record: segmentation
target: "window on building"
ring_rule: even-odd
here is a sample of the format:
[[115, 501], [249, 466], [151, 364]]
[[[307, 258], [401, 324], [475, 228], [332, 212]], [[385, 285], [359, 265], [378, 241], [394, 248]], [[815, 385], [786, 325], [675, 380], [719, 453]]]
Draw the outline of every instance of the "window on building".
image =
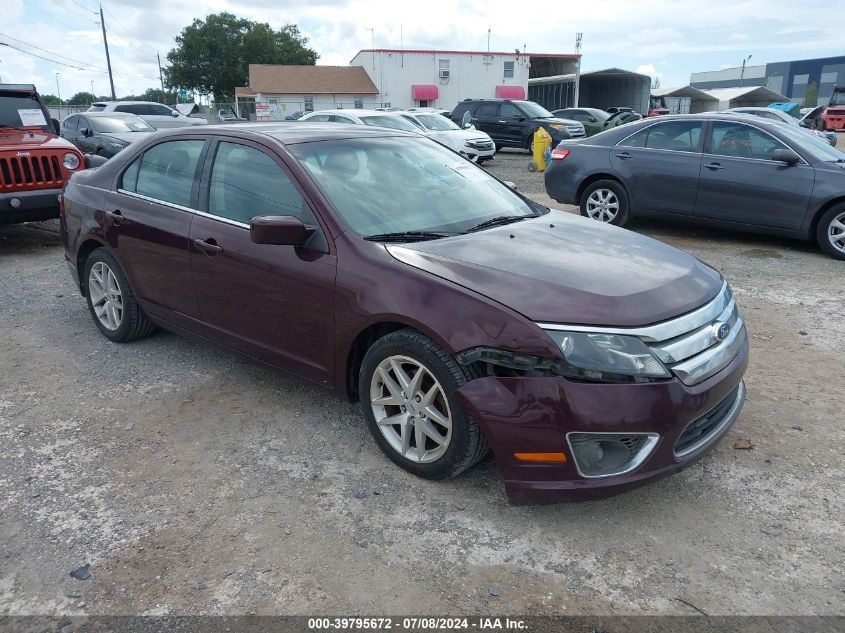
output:
[[306, 112], [310, 112], [314, 111], [313, 98], [313, 96], [305, 96], [304, 99], [304, 109]]
[[514, 61], [505, 61], [504, 64], [504, 75], [503, 73], [504, 78], [514, 78], [514, 66], [515, 65]]
[[205, 141], [201, 140], [179, 140], [161, 143], [144, 152], [140, 159], [136, 160], [138, 167], [136, 172], [134, 163], [124, 174], [121, 188], [158, 200], [182, 206], [190, 206], [192, 190], [197, 166]]
[[439, 59], [439, 79], [450, 79], [450, 64], [448, 59]]
[[358, 97], [354, 99], [354, 108], [357, 109], [363, 109], [363, 98]]
[[790, 96], [794, 99], [801, 99], [805, 98], [809, 76], [807, 73], [802, 75], [795, 75], [793, 79], [792, 93]]

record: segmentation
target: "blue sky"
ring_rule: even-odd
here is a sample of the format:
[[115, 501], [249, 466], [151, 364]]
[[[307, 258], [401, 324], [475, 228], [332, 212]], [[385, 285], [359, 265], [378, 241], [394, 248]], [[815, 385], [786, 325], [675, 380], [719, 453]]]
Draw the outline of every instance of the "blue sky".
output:
[[[583, 70], [619, 67], [659, 76], [663, 88], [687, 83], [691, 72], [741, 65], [742, 58], [752, 53], [751, 64], [845, 54], [845, 37], [836, 21], [801, 17], [828, 15], [830, 0], [742, 0], [735, 2], [705, 2], [701, 0], [592, 0], [586, 3], [545, 4], [523, 11], [511, 0], [429, 0], [404, 3], [396, 0], [349, 1], [345, 0], [194, 0], [190, 3], [171, 0], [104, 0], [117, 94], [139, 92], [158, 85], [157, 50], [164, 58], [179, 31], [197, 17], [225, 10], [278, 27], [290, 21], [299, 24], [321, 56], [319, 63], [345, 65], [360, 48], [369, 48], [374, 35], [376, 47], [399, 48], [401, 38], [405, 47], [485, 50], [488, 27], [491, 31], [491, 50], [527, 49], [531, 52], [574, 52], [575, 32], [583, 32]], [[34, 82], [42, 92], [55, 94], [57, 71], [62, 98], [93, 87], [97, 95], [109, 92], [96, 0], [4, 0], [5, 17], [0, 32], [0, 65], [0, 79], [5, 82]]]

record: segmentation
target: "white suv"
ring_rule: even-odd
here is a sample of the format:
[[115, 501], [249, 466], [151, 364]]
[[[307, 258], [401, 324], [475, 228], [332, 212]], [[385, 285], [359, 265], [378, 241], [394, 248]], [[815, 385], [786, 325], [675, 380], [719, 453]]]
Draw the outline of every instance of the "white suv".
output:
[[88, 108], [88, 112], [122, 112], [135, 114], [157, 129], [172, 128], [208, 124], [205, 119], [186, 116], [168, 106], [156, 102], [134, 101], [110, 101], [106, 102], [95, 102]]

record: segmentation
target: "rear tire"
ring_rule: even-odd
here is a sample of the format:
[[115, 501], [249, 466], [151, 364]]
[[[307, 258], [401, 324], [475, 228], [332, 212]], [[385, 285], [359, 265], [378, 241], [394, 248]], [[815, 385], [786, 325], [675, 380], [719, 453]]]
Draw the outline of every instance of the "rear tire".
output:
[[603, 179], [593, 183], [584, 190], [580, 198], [579, 203], [582, 216], [606, 223], [621, 227], [626, 225], [629, 220], [629, 199], [625, 189], [617, 180]]
[[845, 260], [845, 203], [836, 204], [824, 214], [819, 220], [816, 231], [816, 239], [822, 250], [832, 258], [840, 260]]
[[83, 280], [85, 285], [86, 302], [96, 326], [105, 337], [114, 342], [123, 343], [130, 342], [148, 336], [156, 329], [143, 312], [136, 299], [125, 274], [114, 256], [104, 248], [98, 248], [90, 253], [85, 263]]
[[429, 338], [409, 328], [391, 333], [377, 340], [366, 353], [359, 374], [359, 398], [366, 423], [377, 444], [390, 460], [403, 469], [423, 478], [437, 480], [454, 477], [480, 461], [488, 451], [488, 443], [479, 426], [464, 409], [454, 392], [474, 376]]

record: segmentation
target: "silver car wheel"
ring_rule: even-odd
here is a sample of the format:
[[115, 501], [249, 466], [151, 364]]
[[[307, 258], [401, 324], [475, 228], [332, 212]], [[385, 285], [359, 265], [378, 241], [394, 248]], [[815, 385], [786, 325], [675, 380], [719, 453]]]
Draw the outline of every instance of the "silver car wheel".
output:
[[91, 268], [88, 278], [88, 291], [95, 314], [100, 323], [108, 330], [115, 331], [119, 328], [122, 322], [124, 310], [122, 293], [117, 279], [113, 271], [103, 261], [97, 261]]
[[828, 238], [832, 246], [839, 251], [845, 253], [845, 211], [834, 218], [831, 222], [828, 228]]
[[586, 204], [586, 209], [587, 215], [591, 218], [599, 221], [608, 223], [613, 221], [618, 215], [620, 205], [617, 197], [615, 193], [608, 189], [597, 189], [589, 195]]
[[440, 458], [448, 448], [452, 433], [452, 416], [445, 392], [431, 371], [418, 361], [406, 356], [395, 355], [387, 358], [379, 364], [371, 379], [370, 402], [375, 421], [380, 431], [391, 447], [408, 460], [418, 463], [430, 463]]

